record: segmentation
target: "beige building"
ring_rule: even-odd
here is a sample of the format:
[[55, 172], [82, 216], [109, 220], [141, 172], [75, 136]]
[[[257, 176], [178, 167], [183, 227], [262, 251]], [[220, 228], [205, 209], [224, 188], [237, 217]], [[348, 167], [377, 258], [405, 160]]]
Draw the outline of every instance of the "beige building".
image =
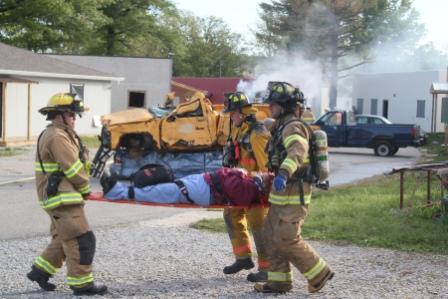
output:
[[73, 92], [83, 99], [89, 110], [77, 123], [77, 131], [82, 135], [94, 135], [100, 133], [99, 116], [111, 112], [111, 83], [122, 80], [120, 77], [56, 59], [0, 43], [0, 146], [31, 143], [35, 142], [37, 135], [44, 129], [48, 122], [37, 110], [45, 106], [52, 95], [59, 92]]

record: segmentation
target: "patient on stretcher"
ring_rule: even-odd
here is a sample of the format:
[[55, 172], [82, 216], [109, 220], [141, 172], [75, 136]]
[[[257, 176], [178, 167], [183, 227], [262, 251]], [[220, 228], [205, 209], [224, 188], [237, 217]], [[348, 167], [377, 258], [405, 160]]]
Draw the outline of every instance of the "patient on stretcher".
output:
[[[272, 174], [259, 174], [252, 176], [248, 175], [244, 169], [226, 168], [222, 167], [216, 171], [189, 175], [175, 181], [156, 184], [148, 184], [145, 186], [131, 182], [118, 181], [112, 176], [102, 177], [101, 181], [105, 198], [111, 200], [123, 200], [128, 199], [138, 201], [168, 204], [175, 204], [179, 203], [188, 204], [194, 204], [200, 206], [219, 205], [248, 206], [256, 204], [266, 204], [268, 195], [272, 181]], [[147, 169], [142, 171], [142, 175], [151, 175], [151, 169]], [[132, 180], [142, 182], [141, 176], [137, 175]]]

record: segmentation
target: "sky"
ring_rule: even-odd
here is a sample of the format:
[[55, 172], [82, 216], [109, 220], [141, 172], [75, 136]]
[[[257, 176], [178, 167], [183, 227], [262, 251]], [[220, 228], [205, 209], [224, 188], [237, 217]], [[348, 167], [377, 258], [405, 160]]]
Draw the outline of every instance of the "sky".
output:
[[[248, 40], [252, 40], [251, 31], [256, 30], [256, 25], [259, 20], [259, 3], [269, 1], [255, 0], [228, 0], [222, 1], [212, 0], [172, 0], [181, 9], [188, 10], [201, 17], [212, 16], [220, 17], [229, 24], [233, 31], [237, 32], [245, 36]], [[424, 41], [432, 41], [437, 48], [448, 53], [448, 19], [447, 15], [448, 11], [448, 0], [414, 0], [414, 7], [420, 14], [420, 19], [421, 23], [425, 24], [427, 31]]]

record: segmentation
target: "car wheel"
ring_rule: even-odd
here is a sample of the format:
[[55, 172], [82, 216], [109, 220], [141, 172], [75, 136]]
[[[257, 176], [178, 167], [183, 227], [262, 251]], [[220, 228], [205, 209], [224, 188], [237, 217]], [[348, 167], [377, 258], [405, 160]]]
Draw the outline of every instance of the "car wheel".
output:
[[393, 147], [392, 146], [389, 142], [385, 141], [379, 141], [375, 146], [374, 151], [376, 156], [384, 157], [391, 156], [393, 151]]
[[396, 154], [398, 152], [399, 148], [398, 146], [395, 146], [392, 151], [390, 155], [392, 156]]

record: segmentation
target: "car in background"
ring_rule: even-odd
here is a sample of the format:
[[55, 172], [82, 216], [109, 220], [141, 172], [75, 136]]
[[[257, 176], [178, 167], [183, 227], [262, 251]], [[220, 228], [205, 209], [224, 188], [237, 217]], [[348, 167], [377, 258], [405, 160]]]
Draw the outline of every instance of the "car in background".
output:
[[386, 118], [382, 116], [376, 115], [368, 115], [358, 114], [360, 115], [355, 115], [355, 120], [357, 124], [362, 125], [382, 125], [391, 124], [393, 123]]
[[[355, 118], [363, 115], [354, 115], [352, 111], [334, 110], [336, 111], [328, 111], [311, 125], [318, 127], [327, 134], [328, 142], [328, 147], [365, 147], [374, 149], [375, 155], [383, 157], [395, 155], [399, 149], [409, 146], [419, 146], [426, 143], [426, 136], [422, 132], [419, 126], [412, 124], [390, 124], [390, 122], [385, 124], [368, 124], [370, 123], [360, 124]], [[381, 117], [370, 115], [370, 117], [385, 119]], [[361, 117], [361, 121], [369, 120]]]

